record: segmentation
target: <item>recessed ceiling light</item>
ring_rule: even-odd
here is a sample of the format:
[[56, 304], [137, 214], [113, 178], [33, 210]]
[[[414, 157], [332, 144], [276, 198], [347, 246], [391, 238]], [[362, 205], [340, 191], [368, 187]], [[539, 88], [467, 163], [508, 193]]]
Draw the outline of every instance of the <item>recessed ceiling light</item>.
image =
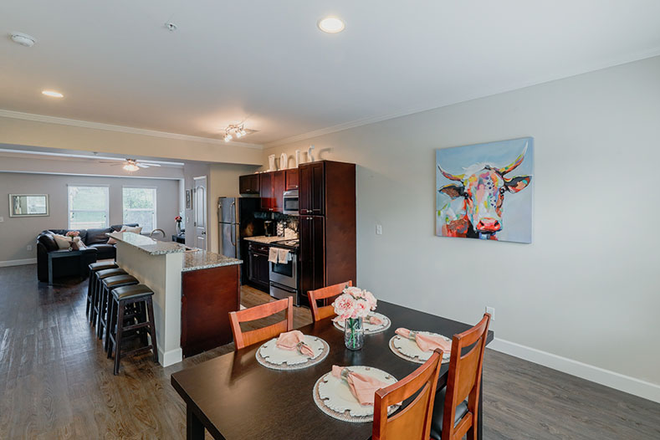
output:
[[328, 17], [321, 19], [318, 23], [318, 28], [327, 33], [331, 33], [332, 34], [342, 32], [345, 28], [345, 23], [340, 19], [336, 17]]
[[55, 98], [63, 98], [64, 95], [61, 93], [56, 91], [48, 90], [43, 90], [42, 93], [43, 95]]

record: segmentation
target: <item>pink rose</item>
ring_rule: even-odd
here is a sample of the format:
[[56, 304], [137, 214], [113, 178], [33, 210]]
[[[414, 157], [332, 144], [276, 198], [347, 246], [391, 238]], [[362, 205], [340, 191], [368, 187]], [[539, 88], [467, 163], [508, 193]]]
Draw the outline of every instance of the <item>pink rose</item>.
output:
[[364, 297], [368, 304], [369, 304], [370, 310], [375, 310], [377, 305], [377, 301], [373, 294], [372, 293], [368, 291], [364, 291]]
[[363, 318], [367, 316], [370, 310], [369, 304], [366, 301], [362, 300], [357, 300], [359, 301], [355, 301], [355, 304], [351, 318], [357, 318], [361, 317]]
[[351, 295], [341, 294], [333, 303], [334, 311], [340, 318], [344, 320], [352, 317], [356, 303], [355, 299]]

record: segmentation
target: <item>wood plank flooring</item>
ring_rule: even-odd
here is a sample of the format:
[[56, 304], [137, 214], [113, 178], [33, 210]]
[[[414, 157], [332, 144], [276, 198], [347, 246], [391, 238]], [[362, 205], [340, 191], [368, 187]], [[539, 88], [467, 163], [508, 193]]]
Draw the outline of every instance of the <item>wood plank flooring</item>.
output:
[[[233, 350], [232, 344], [186, 359], [182, 363], [166, 368], [154, 365], [148, 355], [123, 360], [120, 376], [112, 376], [112, 368], [85, 317], [85, 284], [72, 280], [51, 288], [36, 280], [36, 265], [0, 268], [0, 439], [183, 439], [185, 430], [184, 405], [169, 383], [172, 373]], [[491, 350], [487, 350], [484, 373], [485, 439], [578, 439], [618, 440], [627, 439], [660, 439], [660, 405], [520, 360]], [[270, 297], [251, 288], [243, 288], [242, 303], [248, 307], [268, 301]], [[294, 321], [296, 328], [312, 321], [308, 309], [296, 309]]]

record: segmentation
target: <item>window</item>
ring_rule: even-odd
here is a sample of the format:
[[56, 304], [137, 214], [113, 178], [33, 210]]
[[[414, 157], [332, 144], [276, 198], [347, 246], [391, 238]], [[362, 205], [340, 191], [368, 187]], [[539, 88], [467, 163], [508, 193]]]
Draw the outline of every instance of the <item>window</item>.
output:
[[109, 209], [108, 186], [78, 186], [68, 185], [68, 202], [69, 220], [68, 225], [69, 229], [95, 229], [108, 227]]
[[143, 232], [149, 233], [156, 228], [156, 199], [157, 193], [156, 188], [134, 187], [123, 187], [123, 223], [126, 224], [138, 223], [142, 228]]

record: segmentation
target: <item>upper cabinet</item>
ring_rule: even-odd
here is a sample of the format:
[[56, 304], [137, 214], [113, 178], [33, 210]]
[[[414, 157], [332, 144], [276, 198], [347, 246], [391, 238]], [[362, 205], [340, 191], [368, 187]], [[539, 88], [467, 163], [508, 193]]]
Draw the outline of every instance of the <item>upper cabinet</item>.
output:
[[285, 172], [285, 179], [286, 183], [285, 188], [286, 191], [295, 190], [299, 189], [299, 172], [297, 167], [292, 169], [287, 169]]
[[250, 174], [250, 175], [239, 176], [239, 194], [260, 194], [260, 174]]
[[259, 193], [261, 198], [261, 206], [262, 210], [267, 211], [273, 211], [273, 173], [261, 173], [260, 176], [260, 189]]
[[273, 193], [272, 211], [277, 212], [283, 212], [283, 195], [285, 188], [285, 171], [277, 171], [272, 173], [272, 195]]
[[325, 196], [324, 171], [324, 162], [315, 162], [313, 163], [302, 164], [299, 168], [299, 210], [301, 214], [324, 215]]

